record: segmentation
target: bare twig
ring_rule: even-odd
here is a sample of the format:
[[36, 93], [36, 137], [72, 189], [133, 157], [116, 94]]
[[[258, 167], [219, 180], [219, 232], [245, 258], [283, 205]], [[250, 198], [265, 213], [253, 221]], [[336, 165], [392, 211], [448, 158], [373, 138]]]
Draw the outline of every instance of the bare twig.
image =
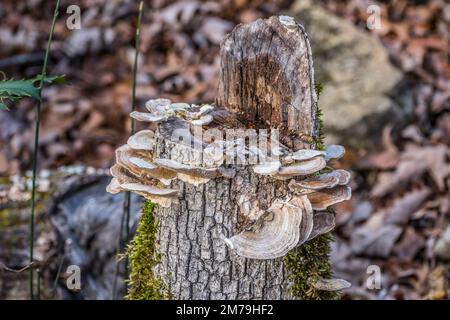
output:
[[23, 267], [19, 269], [14, 269], [7, 266], [4, 263], [0, 262], [0, 269], [3, 269], [5, 271], [15, 273], [21, 273], [29, 269], [32, 269], [34, 262], [32, 262]]
[[36, 270], [37, 274], [37, 300], [40, 300], [41, 294], [41, 271], [38, 267]]
[[60, 259], [60, 260], [56, 276], [54, 281], [52, 291], [54, 295], [56, 292], [57, 287], [59, 278], [62, 271], [63, 263], [64, 263], [65, 255], [63, 255]]
[[[136, 32], [135, 45], [135, 52], [133, 70], [132, 95], [131, 108], [133, 112], [136, 108], [136, 84], [139, 52], [140, 42], [140, 38], [142, 19], [144, 2], [142, 0], [139, 5], [139, 13]], [[122, 220], [125, 225], [125, 233], [124, 246], [125, 248], [130, 239], [130, 216], [131, 196], [130, 192], [126, 192], [123, 207], [123, 213]], [[112, 299], [116, 299], [116, 292], [117, 280], [119, 268], [119, 261], [117, 261], [113, 285], [112, 294]], [[125, 278], [127, 278], [128, 272], [128, 256], [125, 259]], [[132, 119], [131, 130], [131, 134], [135, 134], [136, 127], [134, 119]], [[120, 237], [121, 240], [123, 237], [123, 226], [121, 222]]]
[[122, 214], [121, 219], [119, 236], [117, 240], [116, 255], [116, 263], [114, 276], [112, 290], [112, 299], [113, 301], [116, 297], [117, 283], [119, 271], [120, 264], [120, 260], [118, 258], [119, 255], [123, 246], [123, 236], [122, 238], [123, 230], [124, 226], [125, 214]]

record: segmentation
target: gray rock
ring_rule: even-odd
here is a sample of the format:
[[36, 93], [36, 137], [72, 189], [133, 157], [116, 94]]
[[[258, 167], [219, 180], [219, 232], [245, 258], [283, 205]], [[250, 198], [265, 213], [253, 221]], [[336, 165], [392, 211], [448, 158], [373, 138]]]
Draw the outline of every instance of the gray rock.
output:
[[387, 95], [396, 85], [402, 77], [401, 73], [391, 65], [388, 59], [387, 52], [377, 38], [358, 28], [348, 21], [332, 15], [318, 5], [313, 5], [311, 1], [299, 0], [292, 6], [289, 13], [305, 26], [311, 41], [316, 75], [316, 83], [320, 83], [323, 89], [320, 95], [319, 104], [323, 112], [326, 134], [328, 143], [340, 142], [357, 147], [371, 142], [374, 136], [378, 136], [384, 124], [383, 119], [390, 119], [401, 114], [395, 104]]

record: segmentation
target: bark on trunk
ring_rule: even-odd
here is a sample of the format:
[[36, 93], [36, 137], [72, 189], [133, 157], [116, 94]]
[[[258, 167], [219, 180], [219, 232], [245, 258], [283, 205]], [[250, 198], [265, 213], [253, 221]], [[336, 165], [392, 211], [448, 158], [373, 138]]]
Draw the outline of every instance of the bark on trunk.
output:
[[[293, 299], [290, 288], [292, 284], [288, 277], [289, 272], [283, 259], [259, 260], [242, 258], [229, 251], [222, 238], [232, 236], [248, 226], [249, 211], [256, 207], [266, 209], [276, 199], [287, 194], [287, 182], [254, 174], [249, 167], [242, 166], [233, 179], [217, 178], [197, 187], [180, 181], [173, 182], [172, 187], [181, 190], [179, 199], [168, 208], [157, 207], [154, 215], [159, 222], [157, 248], [162, 258], [154, 271], [156, 277], [162, 279], [169, 288], [174, 299]], [[314, 148], [318, 133], [318, 121], [316, 117], [316, 100], [311, 53], [307, 37], [302, 27], [285, 17], [273, 17], [266, 20], [259, 20], [250, 24], [237, 26], [221, 45], [221, 69], [217, 105], [232, 110], [244, 125], [258, 129], [279, 128], [281, 142], [292, 148]], [[168, 152], [167, 147], [160, 146], [158, 157]]]

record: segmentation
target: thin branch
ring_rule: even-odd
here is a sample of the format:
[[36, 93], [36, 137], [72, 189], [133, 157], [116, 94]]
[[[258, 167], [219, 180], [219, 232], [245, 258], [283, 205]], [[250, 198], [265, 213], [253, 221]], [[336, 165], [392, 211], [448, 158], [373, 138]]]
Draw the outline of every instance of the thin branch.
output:
[[[137, 75], [138, 63], [140, 44], [140, 39], [142, 19], [143, 9], [143, 1], [141, 1], [139, 7], [139, 14], [136, 32], [135, 47], [135, 52], [133, 70], [132, 95], [132, 111], [135, 111], [136, 107], [136, 93]], [[127, 199], [128, 203], [126, 213], [125, 232], [126, 230], [125, 238], [126, 244], [130, 239], [130, 213], [131, 199], [130, 192], [128, 192]], [[131, 135], [135, 134], [136, 128], [136, 124], [135, 119], [132, 119], [131, 124]], [[128, 259], [126, 259], [126, 267], [128, 264]]]
[[14, 269], [7, 266], [4, 263], [0, 262], [0, 269], [3, 269], [5, 271], [15, 273], [21, 273], [29, 269], [32, 269], [32, 267], [34, 264], [35, 263], [30, 263], [23, 267], [19, 269]]
[[45, 54], [44, 52], [39, 52], [41, 53], [22, 54], [14, 56], [1, 59], [0, 60], [0, 69], [7, 68], [11, 66], [18, 67], [16, 66], [22, 65], [26, 65], [31, 64], [40, 63], [44, 60]]
[[[32, 189], [31, 217], [30, 222], [30, 255], [29, 260], [31, 265], [34, 261], [34, 244], [35, 222], [36, 194], [37, 161], [38, 155], [40, 122], [42, 98], [42, 91], [45, 80], [47, 69], [49, 55], [55, 27], [57, 18], [59, 14], [59, 10], [60, 0], [57, 0], [55, 8], [50, 32], [47, 45], [41, 76], [39, 87], [39, 96], [40, 98], [37, 105], [35, 127], [34, 149], [33, 156], [33, 166]], [[29, 277], [30, 299], [34, 300], [34, 283], [33, 278], [34, 274], [32, 268], [30, 268]]]
[[65, 253], [60, 259], [60, 260], [56, 276], [54, 281], [52, 291], [54, 295], [56, 292], [57, 287], [59, 278], [62, 271], [63, 264], [65, 259]]
[[37, 275], [37, 300], [40, 300], [41, 294], [41, 272], [39, 268], [36, 269]]
[[123, 236], [122, 238], [123, 230], [124, 226], [125, 214], [122, 214], [121, 218], [119, 235], [120, 235], [117, 240], [116, 253], [116, 262], [114, 275], [112, 289], [112, 295], [111, 299], [114, 300], [116, 299], [117, 284], [118, 276], [119, 272], [120, 262], [118, 258], [119, 255], [123, 246]]
[[[125, 249], [127, 245], [129, 240], [130, 228], [129, 223], [130, 223], [131, 201], [131, 192], [127, 191], [124, 195], [123, 211], [124, 221], [124, 234], [125, 232], [123, 243], [123, 249]], [[128, 259], [125, 259], [125, 264], [124, 268], [125, 278], [127, 278], [128, 274]]]

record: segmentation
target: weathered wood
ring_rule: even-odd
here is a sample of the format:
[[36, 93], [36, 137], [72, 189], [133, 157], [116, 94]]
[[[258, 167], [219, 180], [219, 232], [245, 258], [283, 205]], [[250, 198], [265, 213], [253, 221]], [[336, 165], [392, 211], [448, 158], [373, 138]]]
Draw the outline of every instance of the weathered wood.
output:
[[224, 40], [221, 47], [221, 69], [217, 104], [230, 109], [237, 113], [240, 120], [257, 128], [279, 128], [282, 142], [289, 147], [298, 149], [308, 147], [310, 138], [318, 135], [318, 123], [316, 117], [316, 110], [317, 98], [314, 86], [314, 75], [311, 51], [308, 38], [302, 26], [296, 23], [292, 18], [282, 16], [254, 22], [250, 24], [237, 26]]
[[[291, 284], [283, 258], [268, 260], [256, 260], [239, 257], [228, 249], [223, 240], [241, 231], [250, 225], [251, 210], [267, 209], [275, 199], [285, 196], [289, 191], [287, 182], [255, 174], [249, 166], [241, 166], [233, 179], [216, 178], [203, 185], [195, 186], [179, 181], [172, 182], [171, 187], [180, 190], [179, 201], [174, 201], [169, 208], [158, 207], [155, 212], [159, 225], [157, 248], [162, 255], [154, 275], [163, 280], [175, 299], [293, 299], [290, 289]], [[258, 129], [279, 128], [282, 142], [292, 148], [311, 148], [318, 133], [318, 125], [316, 117], [316, 101], [311, 54], [307, 37], [302, 27], [287, 18], [272, 17], [266, 20], [259, 20], [250, 24], [237, 26], [221, 45], [221, 73], [216, 105], [235, 112], [241, 123]], [[166, 157], [171, 147], [170, 142], [162, 140], [158, 144], [156, 157]], [[227, 126], [225, 120], [221, 126]]]

